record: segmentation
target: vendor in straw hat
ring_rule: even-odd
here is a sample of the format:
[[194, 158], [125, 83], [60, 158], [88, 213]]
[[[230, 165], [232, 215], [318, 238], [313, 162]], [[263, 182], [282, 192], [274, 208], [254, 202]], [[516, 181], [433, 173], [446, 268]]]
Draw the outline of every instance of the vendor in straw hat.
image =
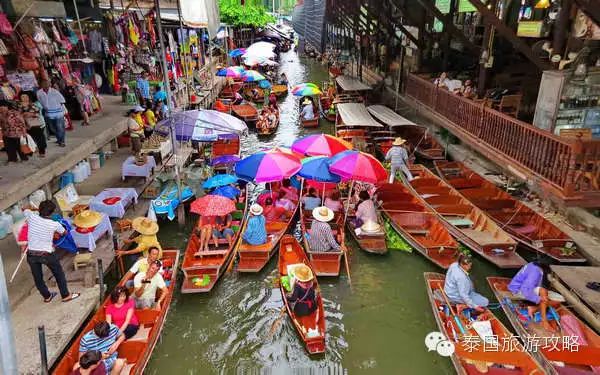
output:
[[74, 217], [73, 222], [74, 226], [80, 229], [92, 231], [98, 225], [102, 222], [102, 215], [98, 212], [90, 210], [84, 210]]
[[302, 104], [301, 117], [305, 120], [311, 120], [315, 118], [314, 108], [312, 100], [310, 98], [306, 97], [307, 98], [303, 99]]
[[250, 208], [250, 216], [248, 219], [246, 229], [242, 236], [243, 240], [247, 243], [251, 245], [261, 245], [266, 243], [267, 239], [266, 220], [263, 214], [263, 207], [257, 203], [253, 203]]
[[297, 316], [304, 316], [309, 315], [317, 309], [316, 299], [317, 295], [314, 285], [314, 277], [311, 268], [304, 264], [299, 264], [294, 269], [294, 287], [292, 293], [287, 298], [292, 305], [294, 312]]
[[391, 162], [391, 168], [390, 172], [389, 183], [393, 183], [396, 173], [399, 170], [403, 172], [406, 177], [409, 181], [413, 179], [413, 177], [407, 165], [409, 157], [407, 150], [403, 146], [406, 142], [406, 140], [400, 137], [397, 137], [392, 144], [392, 146], [389, 150], [386, 155], [385, 160]]
[[133, 254], [137, 254], [143, 251], [143, 256], [147, 258], [147, 252], [150, 247], [157, 247], [159, 250], [159, 259], [162, 259], [162, 248], [158, 240], [156, 235], [159, 229], [158, 223], [146, 217], [137, 217], [132, 222], [132, 228], [140, 234], [132, 239], [126, 239], [123, 241], [126, 245], [134, 242], [138, 244], [134, 249], [128, 250], [120, 250], [116, 252], [118, 256]]
[[311, 250], [316, 252], [339, 251], [341, 247], [336, 240], [334, 236], [331, 228], [328, 222], [332, 220], [334, 216], [334, 214], [332, 210], [325, 206], [321, 206], [313, 209], [312, 213], [315, 220], [312, 223], [310, 233], [308, 237], [308, 242]]

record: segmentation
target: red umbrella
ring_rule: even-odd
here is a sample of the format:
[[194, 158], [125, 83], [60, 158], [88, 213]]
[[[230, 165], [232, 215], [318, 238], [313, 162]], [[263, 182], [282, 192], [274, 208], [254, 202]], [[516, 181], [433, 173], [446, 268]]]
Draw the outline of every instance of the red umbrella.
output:
[[230, 199], [224, 197], [219, 195], [207, 195], [203, 197], [198, 199], [191, 203], [190, 212], [198, 214], [202, 216], [224, 216], [232, 212], [236, 211], [235, 202]]

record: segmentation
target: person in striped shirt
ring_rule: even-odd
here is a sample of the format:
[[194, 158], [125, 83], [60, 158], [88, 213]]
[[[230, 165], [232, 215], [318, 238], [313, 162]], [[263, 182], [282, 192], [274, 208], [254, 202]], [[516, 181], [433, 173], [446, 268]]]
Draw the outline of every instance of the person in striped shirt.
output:
[[308, 242], [311, 251], [321, 252], [334, 251], [339, 251], [341, 247], [336, 240], [334, 236], [331, 228], [328, 222], [332, 220], [334, 216], [333, 211], [327, 207], [321, 206], [313, 209], [312, 213], [315, 220], [312, 223], [310, 233], [308, 237]]
[[401, 146], [407, 141], [402, 138], [398, 136], [392, 144], [392, 146], [387, 153], [384, 160], [391, 162], [391, 167], [390, 172], [389, 183], [393, 183], [397, 171], [399, 170], [404, 173], [409, 182], [413, 179], [413, 177], [407, 165], [409, 157], [407, 151]]
[[87, 352], [93, 350], [99, 350], [102, 354], [103, 362], [108, 373], [113, 374], [119, 374], [121, 370], [126, 363], [125, 359], [117, 358], [118, 354], [117, 351], [120, 344], [125, 340], [125, 336], [116, 325], [110, 324], [104, 320], [96, 324], [92, 330], [88, 332], [81, 338], [79, 346], [79, 359]]

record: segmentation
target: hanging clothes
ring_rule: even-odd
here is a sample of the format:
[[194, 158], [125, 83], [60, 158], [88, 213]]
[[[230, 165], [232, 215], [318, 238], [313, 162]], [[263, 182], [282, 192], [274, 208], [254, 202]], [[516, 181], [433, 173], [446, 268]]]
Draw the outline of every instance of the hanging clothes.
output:
[[97, 30], [93, 30], [88, 33], [89, 49], [92, 53], [102, 53], [103, 49], [102, 42], [102, 34]]
[[130, 18], [128, 21], [128, 25], [129, 37], [133, 45], [137, 46], [139, 42], [139, 32], [136, 26], [133, 21]]

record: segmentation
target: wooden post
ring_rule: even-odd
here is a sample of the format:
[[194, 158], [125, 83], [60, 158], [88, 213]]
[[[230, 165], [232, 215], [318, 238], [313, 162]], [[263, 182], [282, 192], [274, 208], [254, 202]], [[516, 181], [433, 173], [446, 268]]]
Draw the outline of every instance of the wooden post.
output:
[[568, 30], [570, 12], [573, 4], [573, 0], [562, 0], [561, 5], [561, 9], [559, 13], [558, 17], [553, 26], [553, 33], [554, 35], [552, 48], [553, 50], [552, 55], [557, 54], [562, 56], [564, 51], [569, 29]]
[[[484, 34], [482, 40], [482, 51], [487, 51], [489, 57], [493, 54], [493, 41], [494, 37], [493, 28], [492, 24], [484, 20], [485, 27]], [[486, 61], [482, 61], [481, 56], [480, 57], [480, 63], [478, 81], [477, 94], [481, 99], [485, 94], [486, 86], [489, 70], [485, 66]], [[496, 0], [489, 0], [490, 8], [495, 14], [496, 4]]]
[[[451, 33], [448, 31], [446, 26], [444, 24], [443, 53], [443, 71], [447, 71], [449, 67], [449, 60], [451, 48]], [[454, 12], [456, 5], [456, 0], [450, 0], [450, 9], [449, 14], [446, 16], [452, 21], [454, 17]]]

